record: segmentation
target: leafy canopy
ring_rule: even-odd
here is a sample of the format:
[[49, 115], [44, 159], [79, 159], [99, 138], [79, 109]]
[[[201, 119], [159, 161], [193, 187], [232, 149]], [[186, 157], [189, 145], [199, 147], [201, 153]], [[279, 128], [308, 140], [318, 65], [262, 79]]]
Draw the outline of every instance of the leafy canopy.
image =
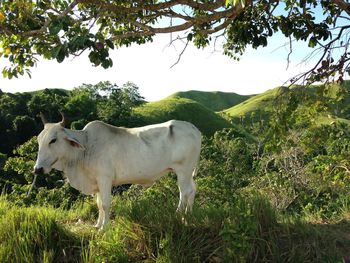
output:
[[0, 57], [6, 58], [9, 62], [2, 72], [4, 76], [9, 78], [21, 76], [26, 72], [30, 75], [30, 68], [36, 64], [39, 57], [60, 62], [71, 56], [78, 56], [86, 51], [93, 65], [107, 68], [113, 65], [109, 50], [134, 43], [141, 44], [151, 41], [156, 34], [180, 32], [178, 38], [192, 43], [200, 49], [221, 37], [224, 53], [236, 59], [244, 52], [247, 46], [257, 47], [268, 45], [268, 39], [277, 32], [281, 32], [290, 39], [290, 48], [292, 52], [292, 39], [307, 42], [309, 47], [320, 49], [318, 53], [318, 62], [307, 72], [293, 81], [306, 77], [312, 81], [319, 81], [331, 76], [336, 76], [339, 80], [343, 79], [344, 72], [349, 70], [349, 56], [346, 50], [349, 42], [348, 31], [350, 27], [347, 23], [350, 13], [350, 3], [342, 0], [289, 0], [285, 1], [271, 0], [207, 0], [203, 1], [181, 0], [158, 1], [154, 0], [139, 1], [117, 0], [38, 0], [34, 1], [14, 0], [5, 0], [0, 2]]

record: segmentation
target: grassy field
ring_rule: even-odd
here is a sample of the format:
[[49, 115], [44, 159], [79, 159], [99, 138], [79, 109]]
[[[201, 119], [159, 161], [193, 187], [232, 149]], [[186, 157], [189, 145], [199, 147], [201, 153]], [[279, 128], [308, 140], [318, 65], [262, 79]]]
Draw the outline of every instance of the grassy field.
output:
[[209, 92], [190, 90], [192, 91], [179, 92], [175, 93], [167, 98], [185, 98], [190, 99], [199, 103], [211, 110], [216, 112], [221, 111], [238, 104], [248, 99], [255, 95], [242, 95], [234, 93], [228, 92], [221, 92], [217, 91]]
[[274, 88], [276, 89], [271, 89], [263, 93], [254, 96], [241, 103], [230, 108], [224, 110], [223, 112], [233, 117], [238, 117], [242, 115], [245, 115], [254, 111], [258, 110], [271, 111], [273, 106], [273, 102], [275, 98], [278, 93], [278, 88]]
[[245, 192], [235, 194], [231, 205], [214, 206], [209, 203], [201, 203], [201, 195], [196, 202], [194, 212], [183, 220], [175, 211], [177, 200], [177, 191], [175, 182], [167, 178], [152, 188], [145, 191], [135, 187], [125, 196], [115, 196], [112, 201], [111, 217], [112, 221], [106, 230], [99, 232], [92, 227], [97, 216], [97, 209], [92, 197], [86, 198], [85, 201], [76, 203], [71, 210], [57, 209], [39, 206], [23, 207], [14, 205], [8, 202], [6, 196], [0, 197], [0, 262], [7, 262], [210, 262], [341, 262], [349, 259], [350, 236], [350, 213], [344, 208], [342, 219], [326, 222], [311, 216], [298, 218], [280, 213], [273, 209], [267, 200], [257, 194]]

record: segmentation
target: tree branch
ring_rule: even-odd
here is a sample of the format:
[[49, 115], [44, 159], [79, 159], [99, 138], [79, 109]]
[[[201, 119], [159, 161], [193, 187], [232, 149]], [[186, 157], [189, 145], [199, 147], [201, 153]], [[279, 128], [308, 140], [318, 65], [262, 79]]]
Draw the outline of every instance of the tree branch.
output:
[[[321, 56], [317, 62], [311, 69], [306, 72], [299, 75], [293, 78], [290, 85], [294, 84], [298, 82], [303, 78], [304, 78], [304, 80], [308, 78], [312, 75], [322, 62], [326, 56], [328, 52], [332, 49], [333, 46], [336, 41], [339, 41], [343, 34], [343, 31], [350, 28], [350, 25], [346, 25], [346, 26], [341, 27], [336, 37], [325, 45], [321, 45], [320, 49], [323, 51]], [[337, 68], [333, 68], [335, 69], [332, 71], [336, 72]], [[344, 60], [344, 62], [345, 62], [349, 60]]]
[[[31, 36], [38, 35], [44, 33], [47, 29], [51, 21], [52, 20], [48, 17], [44, 24], [40, 29], [28, 31], [21, 34], [23, 36]], [[59, 14], [57, 18], [61, 18], [69, 14], [78, 3], [78, 1], [76, 0], [74, 0], [63, 12]]]
[[332, 2], [338, 6], [350, 16], [350, 4], [342, 0], [331, 0], [331, 2]]
[[226, 18], [223, 23], [213, 28], [206, 30], [202, 30], [198, 32], [205, 34], [211, 34], [219, 31], [227, 27], [230, 22], [243, 10], [242, 7], [238, 8], [232, 8], [222, 11], [215, 12], [211, 14], [204, 15], [199, 17], [187, 18], [187, 21], [181, 24], [173, 26], [163, 27], [153, 27], [144, 23], [136, 21], [128, 21], [133, 25], [141, 29], [141, 31], [135, 32], [125, 33], [121, 35], [116, 35], [112, 38], [113, 40], [124, 39], [134, 37], [142, 37], [151, 36], [156, 34], [171, 33], [187, 30], [193, 26], [199, 26], [205, 23], [217, 21], [221, 19]]
[[178, 64], [181, 59], [181, 58], [187, 47], [189, 42], [189, 41], [188, 39], [183, 49], [180, 53], [177, 60], [170, 68], [172, 68], [176, 65]]

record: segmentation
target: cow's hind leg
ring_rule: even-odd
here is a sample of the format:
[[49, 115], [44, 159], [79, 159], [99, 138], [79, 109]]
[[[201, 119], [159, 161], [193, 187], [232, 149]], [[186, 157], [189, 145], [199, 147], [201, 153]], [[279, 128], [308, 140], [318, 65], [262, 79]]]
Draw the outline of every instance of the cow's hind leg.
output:
[[181, 213], [187, 213], [192, 211], [192, 208], [196, 191], [196, 187], [195, 182], [194, 183], [192, 172], [193, 174], [193, 169], [185, 169], [177, 168], [179, 169], [174, 169], [176, 174], [177, 174], [178, 185], [180, 194], [180, 198], [178, 206], [177, 211]]

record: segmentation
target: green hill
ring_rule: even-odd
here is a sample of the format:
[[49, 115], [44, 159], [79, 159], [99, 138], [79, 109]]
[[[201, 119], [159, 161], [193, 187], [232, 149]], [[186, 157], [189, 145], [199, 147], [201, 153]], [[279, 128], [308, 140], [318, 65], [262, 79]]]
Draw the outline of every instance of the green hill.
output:
[[225, 110], [223, 112], [230, 115], [230, 116], [235, 117], [243, 116], [259, 110], [268, 112], [272, 110], [273, 106], [273, 102], [276, 97], [278, 93], [279, 88], [274, 88], [276, 89], [271, 89], [263, 93], [253, 96], [239, 104]]
[[134, 110], [135, 112], [145, 124], [157, 123], [173, 119], [183, 120], [191, 122], [199, 128], [203, 134], [212, 135], [216, 131], [227, 127], [231, 127], [231, 124], [229, 122], [219, 115], [197, 102], [189, 99], [176, 97], [169, 97], [159, 101], [147, 103], [139, 107]]
[[[346, 82], [341, 86], [333, 84], [326, 87], [318, 85], [314, 85], [306, 88], [301, 86], [295, 86], [289, 89], [286, 87], [278, 87], [254, 96], [239, 104], [225, 110], [223, 112], [233, 119], [234, 122], [242, 118], [249, 119], [249, 122], [253, 122], [262, 119], [268, 118], [275, 107], [276, 107], [280, 94], [289, 90], [296, 93], [302, 93], [303, 98], [299, 105], [300, 109], [308, 107], [308, 103], [314, 101], [315, 103], [319, 100], [327, 101], [327, 100], [336, 98], [343, 88], [347, 90], [350, 85], [350, 82]], [[350, 96], [349, 92], [345, 92], [342, 100], [340, 99], [333, 105], [329, 105], [328, 111], [323, 111], [318, 113], [317, 123], [322, 124], [328, 124], [335, 121], [349, 123], [348, 118], [349, 120], [349, 107], [347, 106], [350, 102]], [[319, 96], [322, 92], [323, 96]]]
[[228, 108], [238, 104], [248, 99], [254, 95], [241, 95], [234, 93], [216, 91], [210, 92], [199, 91], [191, 90], [192, 91], [179, 92], [175, 93], [167, 98], [174, 98], [176, 97], [181, 98], [185, 98], [193, 100], [214, 111], [221, 111]]

